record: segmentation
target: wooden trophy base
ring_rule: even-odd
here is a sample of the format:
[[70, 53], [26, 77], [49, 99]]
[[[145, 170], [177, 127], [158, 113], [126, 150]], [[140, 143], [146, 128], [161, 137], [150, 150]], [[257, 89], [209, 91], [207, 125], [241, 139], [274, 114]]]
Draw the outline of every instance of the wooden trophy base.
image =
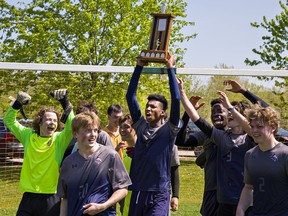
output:
[[169, 60], [170, 57], [168, 52], [167, 51], [159, 50], [142, 50], [140, 54], [140, 56], [136, 57], [142, 61], [147, 62], [165, 63]]

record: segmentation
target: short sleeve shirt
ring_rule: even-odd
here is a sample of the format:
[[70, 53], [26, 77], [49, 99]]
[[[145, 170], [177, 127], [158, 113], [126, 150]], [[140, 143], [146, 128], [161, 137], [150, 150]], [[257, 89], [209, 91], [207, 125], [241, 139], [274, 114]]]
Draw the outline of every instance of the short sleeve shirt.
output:
[[[60, 197], [67, 198], [68, 202], [68, 216], [80, 216], [83, 212], [82, 206], [91, 202], [100, 203], [107, 201], [115, 190], [122, 188], [128, 187], [131, 183], [129, 176], [117, 152], [111, 148], [105, 146], [99, 145], [99, 147], [87, 160], [77, 152], [70, 155], [65, 159], [62, 165], [58, 185], [58, 189], [57, 193]], [[115, 215], [115, 207], [110, 207], [100, 215]]]
[[253, 185], [253, 207], [252, 211], [250, 215], [272, 216], [273, 215], [286, 216], [288, 213], [288, 146], [280, 143], [273, 148], [264, 152], [260, 150], [259, 146], [257, 146], [247, 152], [245, 156], [245, 163], [244, 180], [246, 184]]

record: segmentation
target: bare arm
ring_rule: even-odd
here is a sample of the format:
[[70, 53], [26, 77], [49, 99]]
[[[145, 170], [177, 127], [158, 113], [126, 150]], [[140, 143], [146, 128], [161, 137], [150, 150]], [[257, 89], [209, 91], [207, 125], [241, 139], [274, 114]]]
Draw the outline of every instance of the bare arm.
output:
[[60, 216], [67, 216], [68, 214], [67, 210], [68, 208], [68, 203], [66, 198], [64, 198], [61, 200], [60, 211]]
[[105, 202], [100, 204], [96, 203], [90, 203], [83, 206], [84, 210], [85, 209], [83, 213], [84, 214], [94, 215], [104, 211], [108, 208], [114, 205], [121, 200], [126, 196], [128, 192], [127, 187], [126, 188], [122, 188], [115, 191], [113, 193], [109, 199]]
[[235, 118], [237, 122], [238, 121], [244, 131], [250, 136], [251, 136], [251, 128], [249, 123], [247, 119], [232, 106], [229, 100], [229, 99], [225, 93], [221, 91], [217, 91], [217, 94], [219, 94], [222, 100], [222, 103], [224, 107], [230, 111], [233, 116], [234, 120]]
[[[184, 112], [183, 116], [182, 117], [183, 126], [182, 127], [178, 133], [176, 139], [175, 144], [178, 146], [190, 146], [191, 142], [187, 142], [186, 138], [187, 132], [187, 126], [190, 118], [189, 117], [187, 113], [188, 112]], [[199, 103], [199, 100], [203, 98], [200, 96], [191, 96], [190, 99], [189, 99], [192, 104], [196, 110], [197, 110], [202, 107], [205, 103], [206, 102]], [[195, 138], [195, 142], [192, 143], [197, 143], [197, 141]]]
[[189, 100], [183, 88], [183, 81], [180, 79], [178, 79], [178, 85], [180, 93], [181, 99], [183, 105], [185, 110], [193, 122], [195, 122], [200, 118], [198, 113], [194, 107]]
[[242, 190], [239, 202], [238, 203], [236, 214], [236, 216], [245, 216], [245, 212], [253, 203], [253, 186], [251, 185], [245, 184]]

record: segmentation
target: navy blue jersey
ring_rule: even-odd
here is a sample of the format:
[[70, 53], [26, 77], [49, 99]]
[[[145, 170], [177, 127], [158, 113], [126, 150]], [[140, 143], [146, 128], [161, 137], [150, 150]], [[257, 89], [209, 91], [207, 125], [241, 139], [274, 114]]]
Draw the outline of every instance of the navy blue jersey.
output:
[[148, 138], [146, 131], [149, 130], [149, 124], [142, 116], [139, 121], [134, 124], [133, 126], [137, 132], [137, 139], [131, 165], [130, 171], [130, 175], [132, 184], [128, 189], [135, 191], [169, 191], [170, 185], [170, 175], [171, 159], [172, 149], [178, 132], [180, 128], [172, 124], [168, 121], [156, 129]]
[[216, 165], [217, 157], [217, 146], [209, 139], [208, 138], [205, 142], [205, 143], [209, 143], [208, 145], [206, 144], [205, 152], [206, 160], [204, 167], [205, 183], [204, 189], [205, 191], [216, 190], [217, 186], [217, 163]]
[[[59, 197], [67, 198], [68, 204], [68, 216], [81, 216], [84, 210], [82, 206], [91, 202], [96, 203], [103, 203], [108, 200], [115, 190], [122, 188], [128, 187], [131, 183], [129, 176], [118, 154], [114, 149], [105, 146], [99, 145], [99, 148], [87, 159], [81, 156], [78, 151], [68, 156], [63, 162], [58, 183], [58, 188], [57, 193]], [[115, 207], [111, 207], [98, 215], [107, 216], [116, 215]]]
[[217, 198], [219, 203], [226, 204], [237, 205], [244, 185], [243, 179], [244, 177], [244, 158], [247, 151], [255, 146], [254, 140], [245, 133], [241, 134], [234, 134], [229, 130], [224, 131], [217, 129], [214, 126], [211, 138], [217, 146]]

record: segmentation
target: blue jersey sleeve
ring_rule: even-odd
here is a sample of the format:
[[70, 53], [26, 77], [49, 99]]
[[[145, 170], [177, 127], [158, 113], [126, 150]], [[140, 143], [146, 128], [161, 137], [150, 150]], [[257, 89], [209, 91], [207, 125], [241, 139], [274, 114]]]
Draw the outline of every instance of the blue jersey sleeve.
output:
[[129, 109], [133, 122], [135, 123], [139, 120], [141, 116], [141, 112], [140, 107], [136, 98], [136, 93], [139, 80], [141, 72], [143, 68], [142, 66], [137, 65], [132, 75], [128, 88], [126, 95], [126, 99]]
[[268, 104], [263, 100], [257, 96], [255, 95], [251, 92], [247, 90], [247, 91], [244, 92], [243, 95], [244, 96], [251, 102], [254, 104], [259, 103], [260, 103], [261, 106], [265, 108], [270, 106], [268, 105], [270, 104]]
[[171, 98], [171, 103], [170, 118], [170, 122], [175, 125], [177, 125], [179, 124], [180, 116], [180, 92], [179, 92], [177, 80], [175, 74], [174, 69], [169, 68], [168, 71], [169, 82]]

